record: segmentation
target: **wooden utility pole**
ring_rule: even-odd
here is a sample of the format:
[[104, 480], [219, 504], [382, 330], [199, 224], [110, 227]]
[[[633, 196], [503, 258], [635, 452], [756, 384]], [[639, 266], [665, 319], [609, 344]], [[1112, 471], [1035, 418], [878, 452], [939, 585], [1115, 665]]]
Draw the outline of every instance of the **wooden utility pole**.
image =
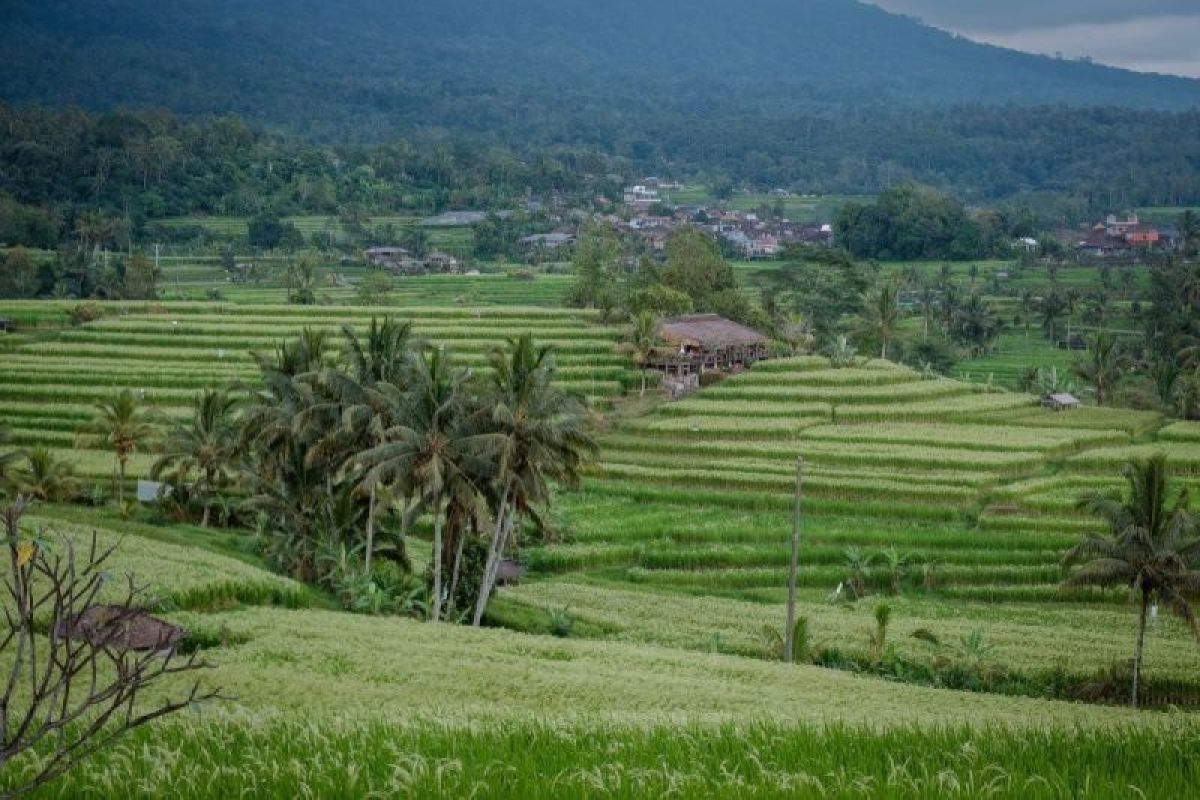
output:
[[797, 576], [802, 516], [803, 475], [804, 461], [803, 457], [797, 457], [795, 490], [788, 585], [787, 616], [784, 640], [784, 661], [792, 664], [795, 641]]

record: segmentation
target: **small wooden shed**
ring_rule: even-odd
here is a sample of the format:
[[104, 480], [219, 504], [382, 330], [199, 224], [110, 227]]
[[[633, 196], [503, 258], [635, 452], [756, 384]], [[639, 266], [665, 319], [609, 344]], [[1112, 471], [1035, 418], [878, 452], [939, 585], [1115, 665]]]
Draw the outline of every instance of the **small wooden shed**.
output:
[[1069, 393], [1057, 393], [1048, 395], [1043, 399], [1042, 403], [1045, 408], [1054, 411], [1064, 411], [1077, 409], [1082, 406], [1081, 401]]

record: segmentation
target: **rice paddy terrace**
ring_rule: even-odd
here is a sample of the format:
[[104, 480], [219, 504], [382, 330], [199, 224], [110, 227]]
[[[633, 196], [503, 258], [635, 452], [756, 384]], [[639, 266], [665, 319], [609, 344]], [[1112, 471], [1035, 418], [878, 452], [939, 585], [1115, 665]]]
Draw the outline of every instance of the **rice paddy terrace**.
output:
[[[830, 604], [826, 598], [850, 576], [847, 547], [865, 556], [868, 590], [894, 605], [896, 625], [906, 635], [922, 628], [957, 639], [979, 630], [1002, 662], [1040, 670], [1062, 666], [1068, 652], [1071, 670], [1099, 669], [1128, 655], [1125, 629], [1131, 627], [1123, 593], [1060, 594], [1061, 554], [1096, 524], [1075, 511], [1077, 498], [1090, 491], [1118, 488], [1121, 466], [1129, 456], [1165, 452], [1181, 485], [1200, 490], [1200, 425], [1183, 422], [1164, 428], [1157, 414], [1094, 407], [1060, 415], [1039, 408], [1033, 397], [934, 378], [880, 360], [834, 370], [825, 358], [804, 357], [767, 362], [680, 402], [661, 405], [654, 413], [626, 421], [604, 440], [604, 452], [580, 495], [567, 498], [563, 542], [531, 553], [531, 566], [549, 577], [511, 591], [509, 596], [548, 610], [564, 608], [605, 636], [756, 655], [768, 652], [762, 628], [779, 624], [786, 592], [788, 547], [797, 455], [805, 459], [801, 600], [817, 639], [865, 652], [871, 604]], [[1179, 675], [1194, 672], [1198, 653], [1181, 628], [1164, 620], [1154, 632], [1159, 667]], [[909, 637], [897, 645], [917, 655], [924, 644]]]
[[[394, 312], [371, 308], [179, 303], [149, 304], [105, 304], [103, 318], [77, 326], [65, 326], [67, 303], [30, 302], [5, 304], [2, 314], [42, 329], [10, 339], [0, 357], [0, 417], [10, 424], [16, 443], [71, 450], [80, 425], [93, 414], [92, 404], [122, 388], [129, 388], [166, 415], [184, 413], [193, 396], [202, 389], [234, 381], [255, 381], [258, 373], [251, 352], [271, 353], [285, 338], [295, 336], [304, 328], [327, 331], [332, 352], [342, 345], [341, 326], [346, 323], [361, 331], [375, 317]], [[468, 309], [445, 307], [407, 307], [397, 315], [413, 322], [415, 335], [450, 347], [459, 366], [483, 369], [487, 350], [519, 332], [532, 331], [539, 342], [556, 346], [560, 381], [562, 387], [598, 401], [611, 400], [633, 381], [629, 359], [616, 351], [621, 329], [599, 324], [594, 313], [509, 306]], [[70, 453], [78, 472], [86, 476], [108, 476], [111, 466], [109, 453], [84, 450]], [[143, 455], [135, 466], [144, 468], [149, 458]]]
[[[133, 570], [167, 601], [167, 617], [187, 627], [217, 665], [208, 679], [238, 699], [195, 717], [173, 720], [134, 736], [39, 797], [126, 796], [132, 780], [144, 796], [221, 797], [252, 784], [254, 796], [454, 795], [635, 797], [683, 790], [690, 796], [852, 795], [1068, 796], [1086, 784], [1105, 797], [1132, 783], [1158, 796], [1177, 796], [1184, 771], [1135, 769], [1130, 751], [1192, 759], [1200, 742], [1191, 719], [1027, 698], [951, 692], [814, 667], [775, 664], [763, 629], [782, 625], [795, 458], [806, 459], [800, 606], [815, 644], [864, 652], [874, 600], [884, 597], [894, 610], [890, 642], [903, 655], [928, 655], [926, 643], [910, 635], [924, 628], [946, 642], [984, 641], [988, 660], [1031, 673], [1061, 668], [1088, 675], [1128, 656], [1134, 621], [1120, 594], [1058, 594], [1060, 554], [1091, 524], [1073, 509], [1081, 491], [1117, 485], [1119, 464], [1130, 454], [1166, 451], [1182, 484], [1200, 485], [1200, 426], [1138, 412], [1097, 409], [1055, 415], [1025, 396], [922, 375], [880, 360], [834, 370], [823, 357], [773, 360], [641, 417], [618, 412], [580, 492], [561, 493], [554, 515], [559, 539], [523, 552], [532, 572], [521, 585], [501, 590], [492, 621], [527, 631], [476, 630], [338, 613], [323, 595], [261, 567], [248, 534], [126, 520], [118, 510], [44, 505], [29, 522], [69, 536], [99, 530], [102, 541], [121, 541], [117, 571]], [[74, 449], [74, 435], [97, 399], [126, 386], [173, 415], [202, 387], [257, 377], [250, 350], [268, 351], [303, 327], [363, 326], [382, 309], [213, 303], [107, 304], [104, 318], [64, 327], [66, 302], [4, 303], [0, 313], [34, 329], [5, 339], [0, 356], [0, 415], [23, 445], [50, 445], [97, 482], [112, 473], [111, 453]], [[525, 329], [558, 347], [562, 384], [606, 406], [639, 380], [617, 345], [624, 332], [585, 312], [539, 308], [415, 306], [389, 312], [412, 318], [417, 334], [452, 345], [461, 363], [482, 367], [485, 348]], [[1148, 676], [1193, 677], [1198, 649], [1179, 624], [1163, 617], [1148, 631]], [[847, 577], [846, 548], [877, 557], [865, 576], [873, 597], [858, 603], [828, 603], [827, 596]], [[537, 636], [554, 613], [571, 618], [570, 639]], [[920, 759], [922, 775], [896, 768], [898, 750]], [[142, 474], [153, 456], [139, 456], [130, 473]]]

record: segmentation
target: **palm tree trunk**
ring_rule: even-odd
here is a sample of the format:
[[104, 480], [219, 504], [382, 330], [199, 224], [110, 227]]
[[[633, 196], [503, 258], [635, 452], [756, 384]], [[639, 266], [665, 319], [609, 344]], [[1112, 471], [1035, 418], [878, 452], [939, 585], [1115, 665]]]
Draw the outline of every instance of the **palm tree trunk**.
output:
[[433, 559], [433, 595], [431, 605], [431, 620], [436, 623], [440, 621], [440, 617], [442, 598], [442, 591], [443, 533], [440, 506], [440, 498], [435, 497], [433, 504], [434, 528]]
[[126, 458], [122, 456], [118, 456], [118, 469], [119, 473], [118, 484], [118, 504], [123, 506], [123, 497], [126, 473]]
[[1135, 649], [1133, 668], [1131, 707], [1136, 710], [1139, 706], [1140, 682], [1144, 648], [1144, 641], [1149, 601], [1147, 593], [1143, 589], [1141, 597], [1141, 604], [1139, 618], [1138, 632]]
[[494, 578], [500, 558], [503, 533], [506, 515], [508, 511], [508, 494], [507, 490], [502, 497], [494, 525], [483, 576], [473, 615], [472, 623], [473, 627], [479, 627], [494, 584]]
[[371, 574], [376, 506], [376, 487], [372, 483], [369, 499], [364, 560], [364, 570], [368, 578]]
[[448, 619], [455, 608], [455, 600], [460, 579], [462, 560], [465, 542], [467, 538], [465, 531], [460, 530], [453, 563], [451, 580], [448, 594], [447, 607], [446, 611]]
[[517, 523], [517, 514], [515, 500], [510, 506], [508, 514], [504, 521], [497, 549], [497, 556], [493, 563], [490, 571], [485, 575], [486, 585], [486, 594], [479, 609], [479, 615], [480, 621], [487, 607], [487, 603], [496, 586], [499, 567], [503, 559], [503, 555], [511, 540], [514, 528]]

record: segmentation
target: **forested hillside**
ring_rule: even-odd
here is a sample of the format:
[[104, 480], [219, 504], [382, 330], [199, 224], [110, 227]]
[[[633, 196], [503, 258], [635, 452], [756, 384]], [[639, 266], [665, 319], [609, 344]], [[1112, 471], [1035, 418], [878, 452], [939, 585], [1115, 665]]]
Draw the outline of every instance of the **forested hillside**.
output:
[[[742, 3], [549, 0], [416, 2], [271, 0], [267, 2], [108, 0], [87, 3], [14, 0], [0, 7], [0, 98], [17, 105], [165, 107], [185, 116], [234, 113], [264, 128], [339, 145], [409, 139], [471, 138], [481, 146], [513, 149], [522, 157], [551, 147], [605, 152], [657, 173], [727, 175], [735, 180], [815, 192], [873, 192], [909, 179], [953, 188], [968, 198], [990, 199], [1046, 190], [1086, 196], [1103, 190], [1098, 205], [1171, 203], [1197, 199], [1193, 176], [1200, 152], [1193, 132], [1199, 130], [1200, 80], [1143, 75], [1080, 62], [1059, 61], [981, 45], [850, 0], [752, 0]], [[1139, 169], [1108, 169], [1126, 161]]]

